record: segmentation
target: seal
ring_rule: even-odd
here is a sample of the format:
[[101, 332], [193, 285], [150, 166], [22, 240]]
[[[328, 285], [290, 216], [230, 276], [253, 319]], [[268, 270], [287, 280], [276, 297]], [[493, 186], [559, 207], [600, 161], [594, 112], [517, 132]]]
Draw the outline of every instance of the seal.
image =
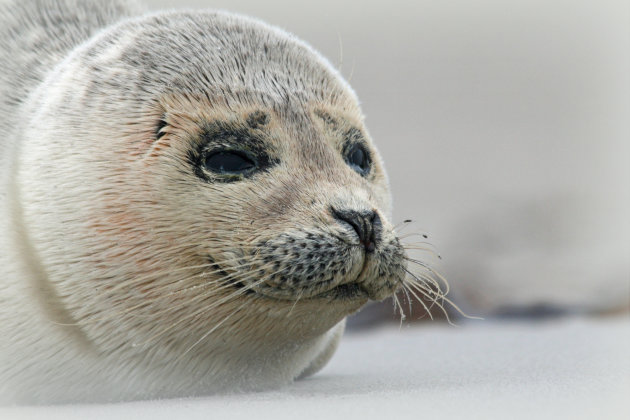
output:
[[137, 4], [123, 1], [19, 0], [0, 7], [0, 50], [3, 129], [1, 207], [3, 236], [0, 245], [0, 395], [3, 401], [35, 403], [124, 400], [197, 395], [280, 386], [318, 371], [333, 354], [343, 331], [345, 318], [371, 300], [389, 298], [404, 282], [407, 258], [390, 220], [391, 200], [384, 167], [365, 126], [355, 93], [325, 59], [303, 42], [281, 30], [247, 17], [208, 11], [143, 14]]

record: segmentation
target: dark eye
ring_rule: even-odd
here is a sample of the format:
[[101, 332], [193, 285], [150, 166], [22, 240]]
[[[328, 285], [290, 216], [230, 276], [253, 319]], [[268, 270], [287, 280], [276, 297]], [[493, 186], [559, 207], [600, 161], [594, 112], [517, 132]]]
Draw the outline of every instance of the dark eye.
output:
[[346, 161], [350, 167], [358, 173], [363, 176], [369, 172], [370, 168], [370, 161], [369, 154], [363, 145], [359, 143], [354, 143], [348, 150], [346, 154]]
[[256, 163], [242, 152], [234, 151], [221, 151], [209, 154], [206, 158], [204, 164], [207, 170], [220, 174], [243, 174], [251, 171], [256, 168]]

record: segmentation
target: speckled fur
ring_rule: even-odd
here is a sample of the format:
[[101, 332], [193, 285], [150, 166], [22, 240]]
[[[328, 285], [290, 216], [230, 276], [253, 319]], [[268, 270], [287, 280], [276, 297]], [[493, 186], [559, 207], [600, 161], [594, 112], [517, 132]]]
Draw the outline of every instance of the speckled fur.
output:
[[[386, 175], [365, 127], [355, 94], [323, 57], [289, 34], [252, 19], [219, 12], [169, 12], [142, 16], [139, 6], [122, 1], [21, 0], [0, 5], [0, 86], [3, 129], [0, 157], [2, 164], [0, 274], [0, 400], [14, 402], [106, 401], [194, 395], [279, 386], [320, 369], [332, 355], [343, 330], [344, 319], [368, 300], [389, 297], [402, 281], [404, 254], [388, 220], [391, 209]], [[236, 132], [256, 139], [270, 157], [269, 168], [232, 183], [193, 165], [212, 141], [217, 141], [216, 132]], [[367, 256], [351, 227], [333, 218], [330, 207], [379, 213], [380, 221], [376, 251]], [[342, 156], [349, 135], [366, 143], [373, 165], [365, 178], [350, 169]], [[331, 296], [330, 290], [348, 283], [358, 284], [362, 294], [345, 299]]]

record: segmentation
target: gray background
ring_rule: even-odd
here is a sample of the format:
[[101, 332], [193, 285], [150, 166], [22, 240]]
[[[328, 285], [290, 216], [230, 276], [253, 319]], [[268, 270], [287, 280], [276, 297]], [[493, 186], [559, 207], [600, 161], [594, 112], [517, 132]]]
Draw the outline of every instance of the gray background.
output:
[[627, 1], [487, 1], [394, 1], [375, 3], [322, 0], [315, 2], [234, 0], [145, 1], [153, 9], [196, 7], [228, 10], [256, 17], [285, 29], [311, 44], [339, 68], [360, 96], [370, 131], [385, 159], [395, 203], [394, 222], [409, 218], [417, 221], [407, 231], [429, 233], [429, 241], [444, 258], [438, 262], [425, 255], [450, 280], [453, 298], [473, 314], [505, 313], [516, 308], [539, 308], [546, 305], [578, 312], [603, 312], [629, 306], [630, 205], [630, 64], [629, 7]]

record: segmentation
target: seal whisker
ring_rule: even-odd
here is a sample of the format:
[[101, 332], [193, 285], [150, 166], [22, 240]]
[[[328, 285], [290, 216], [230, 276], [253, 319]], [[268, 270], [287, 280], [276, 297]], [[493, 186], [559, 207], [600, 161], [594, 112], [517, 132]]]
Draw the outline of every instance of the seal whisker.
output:
[[413, 272], [408, 269], [405, 269], [409, 276], [405, 280], [409, 282], [413, 283], [427, 292], [440, 298], [447, 293], [441, 289], [438, 282], [432, 277], [424, 273], [417, 272]]
[[[169, 293], [165, 295], [161, 295], [155, 298], [151, 304], [154, 304], [158, 300], [194, 290], [201, 287], [207, 287], [211, 285], [219, 284], [219, 286], [211, 289], [209, 294], [199, 294], [188, 300], [184, 301], [177, 305], [170, 305], [162, 312], [170, 312], [182, 306], [189, 305], [197, 301], [203, 301], [209, 296], [216, 294], [222, 290], [231, 288], [236, 284], [240, 282], [242, 278], [250, 276], [257, 271], [266, 269], [266, 267], [262, 267], [258, 270], [254, 270], [253, 272], [244, 272], [234, 273], [211, 281], [207, 281], [203, 283], [186, 288], [177, 290]], [[155, 316], [162, 313], [158, 312], [146, 316]], [[216, 270], [216, 272], [220, 272], [223, 270]]]
[[[440, 291], [439, 292], [429, 289], [424, 289], [421, 284], [422, 283], [415, 274], [407, 270], [406, 270], [408, 274], [418, 282], [408, 281], [405, 283], [410, 286], [411, 286], [438, 305], [444, 312], [449, 322], [448, 315], [444, 307], [438, 301], [438, 299], [443, 302], [447, 303], [456, 310], [459, 314], [465, 318], [470, 319], [480, 320], [484, 318], [468, 315], [463, 311], [450, 299], [446, 297], [446, 294]], [[433, 294], [433, 296], [426, 295], [428, 293]]]
[[[167, 274], [170, 275], [184, 271], [188, 271], [206, 268], [210, 268], [216, 265], [216, 262], [207, 262], [207, 263], [196, 265], [185, 265], [181, 267], [169, 270]], [[134, 283], [144, 283], [146, 280], [153, 279], [157, 276], [165, 277], [164, 273], [159, 273], [151, 272], [140, 276], [136, 275], [130, 280]], [[117, 291], [123, 288], [128, 288], [129, 284], [125, 282], [120, 282], [119, 284], [109, 287], [109, 292]], [[220, 262], [223, 263], [243, 260], [241, 256], [235, 258], [222, 261]], [[176, 281], [161, 285], [164, 287], [168, 287], [182, 280], [180, 278]], [[188, 276], [183, 279], [189, 278]], [[217, 270], [218, 273], [221, 270]]]
[[405, 229], [411, 226], [416, 222], [410, 219], [406, 219], [392, 227], [392, 230], [398, 234], [399, 234]]
[[401, 278], [398, 278], [398, 280], [402, 287], [402, 290], [405, 294], [408, 303], [410, 316], [411, 316], [412, 312], [412, 301], [408, 291], [406, 287], [405, 286], [404, 282], [399, 279]]
[[288, 312], [286, 317], [289, 318], [302, 296], [304, 291], [302, 289], [298, 295], [295, 301], [291, 307], [290, 311]]
[[[204, 307], [203, 306], [199, 309], [178, 320], [174, 323], [162, 330], [159, 334], [152, 336], [144, 342], [137, 345], [144, 345], [155, 340], [155, 339], [184, 322], [190, 319], [207, 312], [243, 294], [266, 281], [267, 281], [270, 276], [266, 276], [242, 288], [240, 288], [234, 292], [215, 301], [211, 305]], [[207, 295], [199, 295], [203, 298], [200, 300], [205, 300], [208, 296], [212, 296], [212, 294]], [[262, 267], [258, 270], [265, 269], [268, 267]], [[197, 296], [194, 300], [199, 300], [199, 296]], [[191, 302], [189, 301], [185, 303]]]
[[406, 315], [405, 315], [401, 304], [396, 294], [392, 295], [394, 303], [394, 308], [398, 307], [400, 314], [400, 325], [401, 327], [405, 318], [406, 320]]
[[[153, 290], [159, 291], [163, 288], [172, 288], [177, 283], [184, 281], [189, 281], [193, 278], [199, 277], [204, 278], [217, 274], [224, 273], [226, 269], [220, 268], [210, 271], [203, 271], [191, 277], [186, 277], [178, 280], [178, 281], [164, 285], [163, 285]], [[182, 289], [178, 289], [164, 296], [167, 296], [209, 286], [210, 285], [222, 282], [227, 277], [223, 276], [222, 277], [210, 280], [207, 280], [201, 283], [195, 284]], [[256, 260], [229, 268], [239, 270], [250, 267], [257, 264]], [[215, 267], [219, 264], [215, 263], [209, 263], [206, 267], [210, 268]], [[242, 260], [242, 257], [237, 259], [234, 259], [234, 261]], [[203, 266], [194, 266], [193, 268], [198, 268]]]
[[425, 233], [414, 232], [410, 232], [403, 235], [399, 235], [398, 237], [402, 240], [413, 237], [420, 237], [424, 239], [428, 239], [429, 238], [427, 234]]
[[[450, 287], [448, 282], [445, 277], [441, 275], [438, 271], [432, 268], [427, 264], [422, 261], [413, 258], [405, 257], [405, 260], [412, 263], [417, 265], [422, 268], [426, 270], [432, 275], [434, 276], [444, 284], [445, 289], [443, 293], [445, 295], [449, 293]], [[426, 276], [425, 279], [429, 281], [431, 284], [435, 285], [436, 288], [441, 289], [436, 279], [430, 276]]]
[[249, 303], [245, 302], [238, 307], [216, 324], [196, 341], [175, 360], [175, 362], [179, 361], [182, 358], [187, 354], [202, 341], [223, 324], [246, 305]]
[[[416, 293], [411, 287], [410, 285], [406, 283], [403, 278], [402, 284], [403, 286], [403, 291], [406, 293], [411, 293], [421, 305], [432, 321], [434, 319], [430, 309], [424, 302]], [[409, 296], [407, 294], [410, 304], [410, 313], [411, 311], [411, 300]]]
[[[418, 292], [422, 295], [426, 297], [434, 303], [441, 309], [444, 314], [447, 321], [450, 325], [455, 325], [451, 321], [449, 316], [443, 305], [438, 301], [438, 297], [430, 294], [425, 290], [418, 284], [414, 282], [406, 282], [406, 285], [410, 287], [409, 291], [414, 290]], [[439, 297], [440, 300], [445, 299], [441, 294]], [[423, 300], [415, 295], [421, 303]], [[425, 309], [430, 313], [429, 307]], [[422, 303], [425, 308], [427, 306], [423, 303]]]
[[[51, 320], [52, 323], [62, 326], [70, 326], [85, 325], [91, 322], [96, 322], [103, 321], [115, 318], [121, 315], [130, 314], [137, 317], [143, 317], [152, 318], [156, 317], [185, 305], [189, 305], [195, 301], [207, 298], [207, 295], [198, 295], [191, 299], [183, 302], [177, 305], [171, 305], [160, 311], [149, 314], [133, 314], [131, 313], [141, 308], [149, 307], [153, 306], [170, 297], [197, 289], [207, 287], [214, 284], [221, 283], [221, 286], [211, 289], [213, 293], [232, 287], [234, 283], [238, 283], [240, 277], [252, 276], [252, 272], [244, 272], [226, 276], [221, 278], [194, 285], [183, 289], [179, 289], [165, 294], [159, 294], [151, 298], [151, 300], [147, 297], [143, 302], [120, 311], [114, 311], [106, 316], [96, 317], [86, 315], [81, 322], [73, 323], [61, 323]], [[178, 282], [185, 280], [190, 281], [190, 276], [175, 282], [162, 286], [156, 289], [169, 287]], [[243, 265], [245, 266], [254, 265], [255, 261]], [[216, 270], [212, 273], [218, 273], [224, 270]], [[203, 273], [192, 277], [200, 277]], [[228, 283], [224, 280], [230, 280]]]
[[437, 280], [432, 276], [432, 272], [427, 270], [427, 272], [421, 272], [415, 271], [412, 273], [407, 270], [409, 274], [413, 276], [413, 279], [417, 281], [419, 285], [431, 292], [435, 292], [441, 294], [445, 294], [448, 292], [443, 292]]
[[440, 254], [437, 253], [436, 250], [430, 247], [423, 246], [419, 245], [415, 245], [403, 244], [403, 248], [406, 250], [410, 250], [427, 252], [431, 254], [433, 256], [439, 259], [441, 259]]

